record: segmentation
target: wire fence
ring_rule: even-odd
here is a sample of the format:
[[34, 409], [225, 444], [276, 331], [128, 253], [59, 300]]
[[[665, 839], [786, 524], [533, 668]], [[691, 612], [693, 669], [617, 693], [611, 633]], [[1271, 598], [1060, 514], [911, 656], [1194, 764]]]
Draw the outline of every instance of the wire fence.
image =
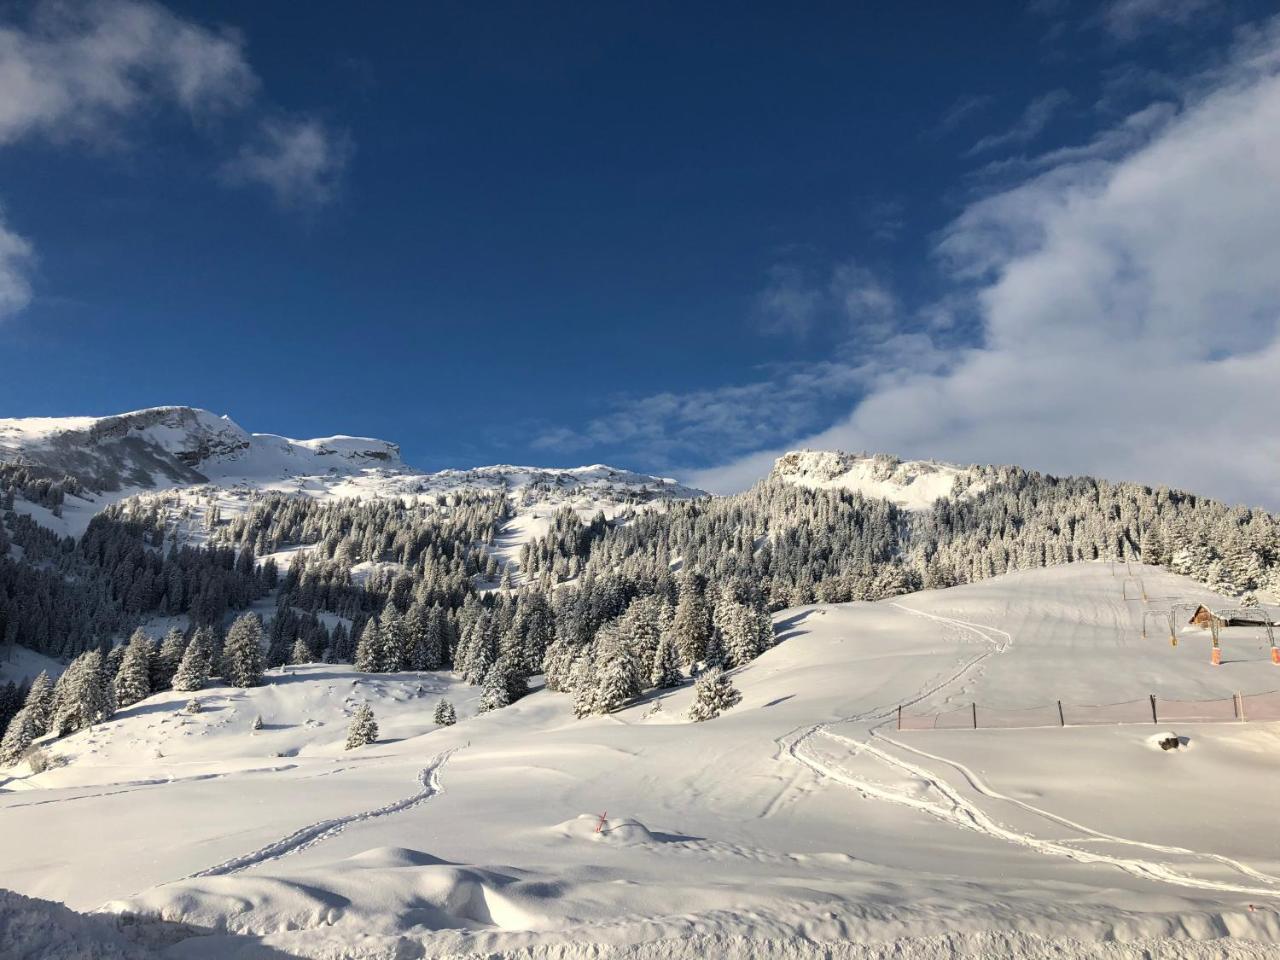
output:
[[1153, 694], [1145, 698], [1117, 703], [1096, 705], [1068, 705], [1059, 700], [1052, 704], [1024, 709], [997, 709], [974, 703], [944, 712], [920, 715], [906, 715], [900, 706], [897, 718], [897, 729], [904, 731], [963, 729], [1013, 729], [1074, 726], [1206, 722], [1259, 722], [1280, 720], [1280, 690], [1254, 694], [1235, 694], [1231, 697], [1200, 701], [1159, 698]]

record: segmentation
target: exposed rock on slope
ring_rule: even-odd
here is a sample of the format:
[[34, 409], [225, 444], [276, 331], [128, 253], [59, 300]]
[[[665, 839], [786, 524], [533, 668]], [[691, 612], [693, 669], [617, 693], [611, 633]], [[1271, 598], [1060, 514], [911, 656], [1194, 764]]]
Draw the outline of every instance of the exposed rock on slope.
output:
[[984, 489], [980, 469], [932, 461], [902, 461], [890, 455], [851, 454], [835, 451], [792, 451], [778, 458], [771, 474], [772, 478], [812, 488], [850, 490], [871, 497], [887, 499], [908, 510], [926, 510], [939, 498], [971, 495]]

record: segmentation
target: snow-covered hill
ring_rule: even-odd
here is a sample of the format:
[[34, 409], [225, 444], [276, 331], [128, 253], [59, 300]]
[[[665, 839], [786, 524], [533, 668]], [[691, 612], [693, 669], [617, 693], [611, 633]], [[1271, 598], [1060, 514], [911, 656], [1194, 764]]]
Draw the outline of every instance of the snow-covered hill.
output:
[[[743, 702], [710, 723], [688, 723], [689, 687], [659, 692], [615, 714], [574, 721], [567, 696], [538, 691], [508, 708], [435, 730], [425, 715], [446, 688], [463, 704], [468, 694], [435, 675], [362, 677], [343, 667], [311, 666], [249, 691], [209, 690], [208, 712], [185, 718], [179, 695], [161, 695], [58, 743], [51, 752], [64, 763], [33, 777], [21, 769], [0, 798], [0, 885], [88, 909], [156, 916], [206, 934], [166, 947], [165, 957], [629, 957], [1040, 958], [1264, 958], [1280, 945], [1280, 837], [1272, 827], [1277, 724], [1235, 723], [897, 732], [896, 707], [922, 712], [978, 703], [991, 708], [1259, 693], [1280, 686], [1261, 630], [1225, 630], [1223, 666], [1210, 667], [1206, 634], [1183, 626], [1178, 647], [1142, 632], [1145, 612], [1213, 598], [1199, 585], [1155, 568], [1096, 562], [1023, 572], [874, 603], [805, 606], [777, 614], [778, 646], [733, 674]], [[337, 743], [346, 708], [370, 700], [385, 730], [378, 744], [347, 753]], [[1188, 739], [1183, 750], [1160, 751], [1152, 736], [1168, 730]], [[1149, 601], [1126, 599], [1125, 580], [1141, 575]], [[255, 734], [247, 720], [259, 713], [267, 723]]]
[[903, 461], [888, 455], [851, 454], [835, 451], [805, 451], [788, 452], [777, 460], [771, 474], [773, 479], [817, 489], [839, 489], [858, 492], [867, 497], [887, 499], [909, 510], [926, 510], [939, 498], [968, 496], [980, 492], [983, 487], [981, 472], [975, 467], [965, 467], [933, 461]]

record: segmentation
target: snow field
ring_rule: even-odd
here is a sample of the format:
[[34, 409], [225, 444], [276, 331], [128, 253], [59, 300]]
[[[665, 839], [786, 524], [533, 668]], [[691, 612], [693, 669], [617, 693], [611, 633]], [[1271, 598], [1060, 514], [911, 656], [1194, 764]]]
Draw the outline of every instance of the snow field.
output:
[[[13, 855], [0, 870], [0, 885], [90, 908], [158, 917], [216, 931], [166, 948], [170, 957], [250, 956], [259, 946], [294, 956], [578, 956], [1087, 957], [1258, 957], [1274, 954], [1280, 935], [1280, 857], [1271, 823], [1277, 724], [1199, 724], [1170, 730], [1190, 737], [1191, 750], [1161, 752], [1148, 741], [1167, 727], [896, 732], [897, 705], [927, 711], [973, 702], [1013, 709], [1062, 698], [1105, 702], [1155, 694], [1190, 698], [1278, 688], [1280, 677], [1256, 636], [1224, 634], [1224, 666], [1209, 667], [1206, 642], [1189, 630], [1180, 646], [1140, 638], [1141, 601], [1125, 601], [1108, 564], [1077, 564], [873, 603], [803, 607], [776, 616], [780, 645], [733, 674], [743, 702], [713, 722], [688, 724], [689, 686], [655, 695], [611, 716], [573, 720], [566, 697], [538, 692], [509, 708], [438, 730], [429, 728], [439, 675], [360, 678], [382, 728], [382, 743], [350, 753], [341, 750], [351, 671], [317, 664], [255, 691], [214, 691], [205, 733], [186, 736], [147, 702], [55, 748], [70, 762], [0, 795], [0, 844]], [[1150, 596], [1198, 596], [1190, 581], [1144, 568]], [[268, 724], [255, 735], [246, 727], [257, 712]]]

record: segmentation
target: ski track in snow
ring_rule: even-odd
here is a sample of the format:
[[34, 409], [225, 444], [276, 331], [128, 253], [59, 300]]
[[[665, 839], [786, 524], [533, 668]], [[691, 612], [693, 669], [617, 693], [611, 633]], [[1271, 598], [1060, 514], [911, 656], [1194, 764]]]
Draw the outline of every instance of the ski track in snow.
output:
[[323, 821], [303, 827], [283, 838], [249, 853], [241, 855], [182, 878], [182, 880], [231, 875], [260, 864], [276, 860], [313, 846], [340, 834], [349, 824], [380, 818], [407, 810], [428, 800], [442, 791], [438, 773], [455, 750], [451, 749], [435, 756], [419, 773], [421, 789], [410, 796], [374, 809]]
[[[975, 771], [958, 761], [930, 753], [901, 742], [876, 731], [874, 735], [899, 748], [922, 757], [948, 764], [961, 773], [974, 789], [986, 797], [1015, 805], [1055, 823], [1088, 835], [1078, 840], [1067, 839], [1063, 843], [1076, 843], [1097, 841], [1110, 842], [1137, 847], [1155, 852], [1210, 860], [1228, 867], [1250, 878], [1264, 883], [1280, 885], [1280, 877], [1265, 873], [1224, 855], [1195, 851], [1191, 849], [1136, 840], [1105, 833], [1002, 793], [989, 786]], [[840, 735], [828, 732], [829, 735], [848, 742], [857, 747], [858, 743]]]
[[[784, 745], [788, 756], [820, 777], [859, 791], [863, 796], [917, 809], [953, 825], [1021, 846], [1048, 856], [1057, 856], [1084, 863], [1109, 865], [1143, 879], [1209, 891], [1272, 898], [1280, 898], [1280, 879], [1225, 856], [1133, 840], [1099, 832], [996, 791], [961, 763], [908, 746], [878, 732], [899, 710], [896, 704], [889, 708], [878, 708], [837, 721], [814, 724]], [[1199, 878], [1181, 872], [1164, 863], [1091, 852], [1068, 845], [1069, 841], [1044, 840], [999, 824], [980, 807], [963, 796], [951, 783], [924, 767], [898, 757], [874, 745], [832, 732], [829, 728], [834, 723], [872, 722], [869, 734], [906, 751], [950, 765], [963, 775], [978, 793], [991, 799], [1009, 802], [1046, 819], [1088, 835], [1089, 839], [1130, 845], [1154, 852], [1212, 860], [1267, 886], [1257, 887]], [[924, 783], [936, 799], [921, 797], [857, 776], [821, 758], [809, 747], [819, 736], [836, 741]], [[1014, 640], [1010, 633], [998, 628], [920, 611], [895, 602], [890, 605], [908, 613], [975, 633], [991, 646], [988, 650], [964, 663], [957, 671], [941, 681], [930, 684], [901, 706], [910, 706], [932, 696], [964, 678], [970, 671], [994, 654], [1006, 652]]]

